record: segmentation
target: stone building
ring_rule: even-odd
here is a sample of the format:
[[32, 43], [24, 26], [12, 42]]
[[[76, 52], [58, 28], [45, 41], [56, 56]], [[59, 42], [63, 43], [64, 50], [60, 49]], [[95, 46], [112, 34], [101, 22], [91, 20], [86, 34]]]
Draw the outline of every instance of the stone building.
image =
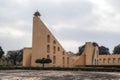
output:
[[39, 64], [35, 63], [36, 58], [37, 59], [44, 58], [50, 58], [52, 61], [52, 63], [44, 65], [47, 67], [69, 67], [84, 66], [101, 65], [120, 65], [120, 55], [99, 55], [99, 51], [98, 46], [94, 46], [91, 42], [86, 42], [85, 50], [83, 52], [80, 56], [78, 56], [71, 54], [70, 53], [65, 51], [65, 50], [58, 41], [48, 29], [42, 21], [41, 22], [40, 16], [41, 16], [39, 12], [37, 12], [39, 11], [35, 12], [33, 19], [33, 31], [32, 44], [32, 48], [24, 48], [23, 55], [23, 66], [33, 66], [31, 67], [41, 66], [41, 64]]

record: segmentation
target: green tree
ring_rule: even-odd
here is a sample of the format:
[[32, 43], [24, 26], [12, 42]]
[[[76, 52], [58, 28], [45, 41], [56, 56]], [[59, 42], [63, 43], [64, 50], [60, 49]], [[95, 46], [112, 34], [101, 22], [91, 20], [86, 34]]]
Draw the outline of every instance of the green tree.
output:
[[52, 62], [52, 60], [48, 58], [41, 58], [43, 59], [38, 59], [34, 62], [42, 64], [42, 65], [44, 69], [44, 64], [48, 64]]
[[19, 50], [18, 49], [18, 53], [17, 60], [18, 62], [22, 62], [23, 60], [23, 49]]
[[92, 43], [94, 47], [98, 46], [99, 47], [98, 43], [94, 42]]
[[[109, 50], [110, 49], [104, 46], [99, 46], [98, 43], [94, 42], [92, 42], [92, 44], [94, 47], [97, 46], [99, 47], [99, 54], [102, 55], [110, 54]], [[85, 44], [81, 46], [80, 45], [77, 55], [81, 55], [82, 54], [84, 50], [86, 45]]]
[[0, 59], [4, 54], [4, 52], [1, 46], [0, 47]]
[[80, 45], [77, 55], [81, 55], [83, 52], [85, 48], [85, 45], [82, 45], [81, 47]]
[[12, 60], [14, 65], [16, 65], [16, 62], [22, 62], [23, 56], [23, 49], [21, 50], [9, 51], [7, 53], [6, 57], [11, 60]]
[[115, 45], [113, 52], [113, 54], [120, 54], [120, 44], [116, 46]]
[[101, 55], [105, 55], [110, 54], [109, 50], [110, 49], [104, 46], [100, 46], [99, 49], [99, 54]]

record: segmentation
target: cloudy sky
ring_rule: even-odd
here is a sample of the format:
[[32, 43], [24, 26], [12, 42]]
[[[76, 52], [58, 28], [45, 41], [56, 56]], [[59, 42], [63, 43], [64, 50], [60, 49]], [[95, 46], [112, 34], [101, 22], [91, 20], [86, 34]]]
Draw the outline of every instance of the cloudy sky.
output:
[[96, 42], [100, 45], [105, 45], [103, 46], [109, 47], [111, 52], [116, 45], [120, 44], [120, 0], [0, 0], [0, 46], [6, 51], [11, 50], [15, 50], [20, 49], [26, 47], [31, 47], [32, 41], [32, 20], [34, 12], [38, 10], [41, 14], [41, 19], [55, 36], [65, 49], [67, 51], [77, 52], [78, 51], [78, 47], [82, 45], [86, 42]]

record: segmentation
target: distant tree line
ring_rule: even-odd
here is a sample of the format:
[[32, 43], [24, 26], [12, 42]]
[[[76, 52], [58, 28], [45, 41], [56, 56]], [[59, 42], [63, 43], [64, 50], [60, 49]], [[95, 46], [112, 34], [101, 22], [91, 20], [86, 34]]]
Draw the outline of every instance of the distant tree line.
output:
[[[98, 46], [99, 50], [99, 55], [103, 55], [110, 54], [109, 50], [110, 49], [104, 46], [99, 46], [96, 42], [92, 42], [93, 46]], [[81, 55], [82, 54], [84, 50], [86, 45], [85, 44], [79, 47], [77, 55]]]
[[16, 65], [16, 62], [20, 62], [18, 63], [22, 62], [23, 58], [23, 49], [19, 50], [8, 51], [6, 57], [7, 59], [12, 60], [14, 65]]
[[[13, 65], [16, 65], [16, 61], [17, 62], [21, 63], [23, 59], [23, 49], [17, 50], [12, 50], [7, 52], [7, 53], [6, 55], [2, 48], [0, 45], [0, 59], [9, 60], [13, 62]], [[4, 56], [4, 54], [5, 54], [5, 55]]]
[[115, 45], [113, 52], [115, 54], [120, 54], [120, 44], [116, 46]]

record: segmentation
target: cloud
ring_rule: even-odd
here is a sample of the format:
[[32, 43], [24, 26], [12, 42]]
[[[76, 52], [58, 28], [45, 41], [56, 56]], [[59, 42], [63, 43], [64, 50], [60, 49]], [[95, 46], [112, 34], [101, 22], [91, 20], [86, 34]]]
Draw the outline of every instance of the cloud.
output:
[[1, 0], [0, 3], [0, 14], [1, 12], [0, 19], [0, 44], [5, 50], [5, 51], [22, 48], [27, 46], [31, 46], [32, 40], [32, 21], [33, 13], [37, 10], [39, 10], [42, 16], [40, 17], [50, 30], [56, 37], [67, 51], [72, 51], [77, 52], [78, 47], [88, 41], [93, 41], [97, 42], [101, 45], [104, 45], [108, 47], [112, 50], [115, 45], [119, 44], [119, 39], [120, 31], [119, 27], [120, 25], [119, 20], [120, 22], [120, 12], [119, 5], [120, 1], [118, 0], [42, 0]]

